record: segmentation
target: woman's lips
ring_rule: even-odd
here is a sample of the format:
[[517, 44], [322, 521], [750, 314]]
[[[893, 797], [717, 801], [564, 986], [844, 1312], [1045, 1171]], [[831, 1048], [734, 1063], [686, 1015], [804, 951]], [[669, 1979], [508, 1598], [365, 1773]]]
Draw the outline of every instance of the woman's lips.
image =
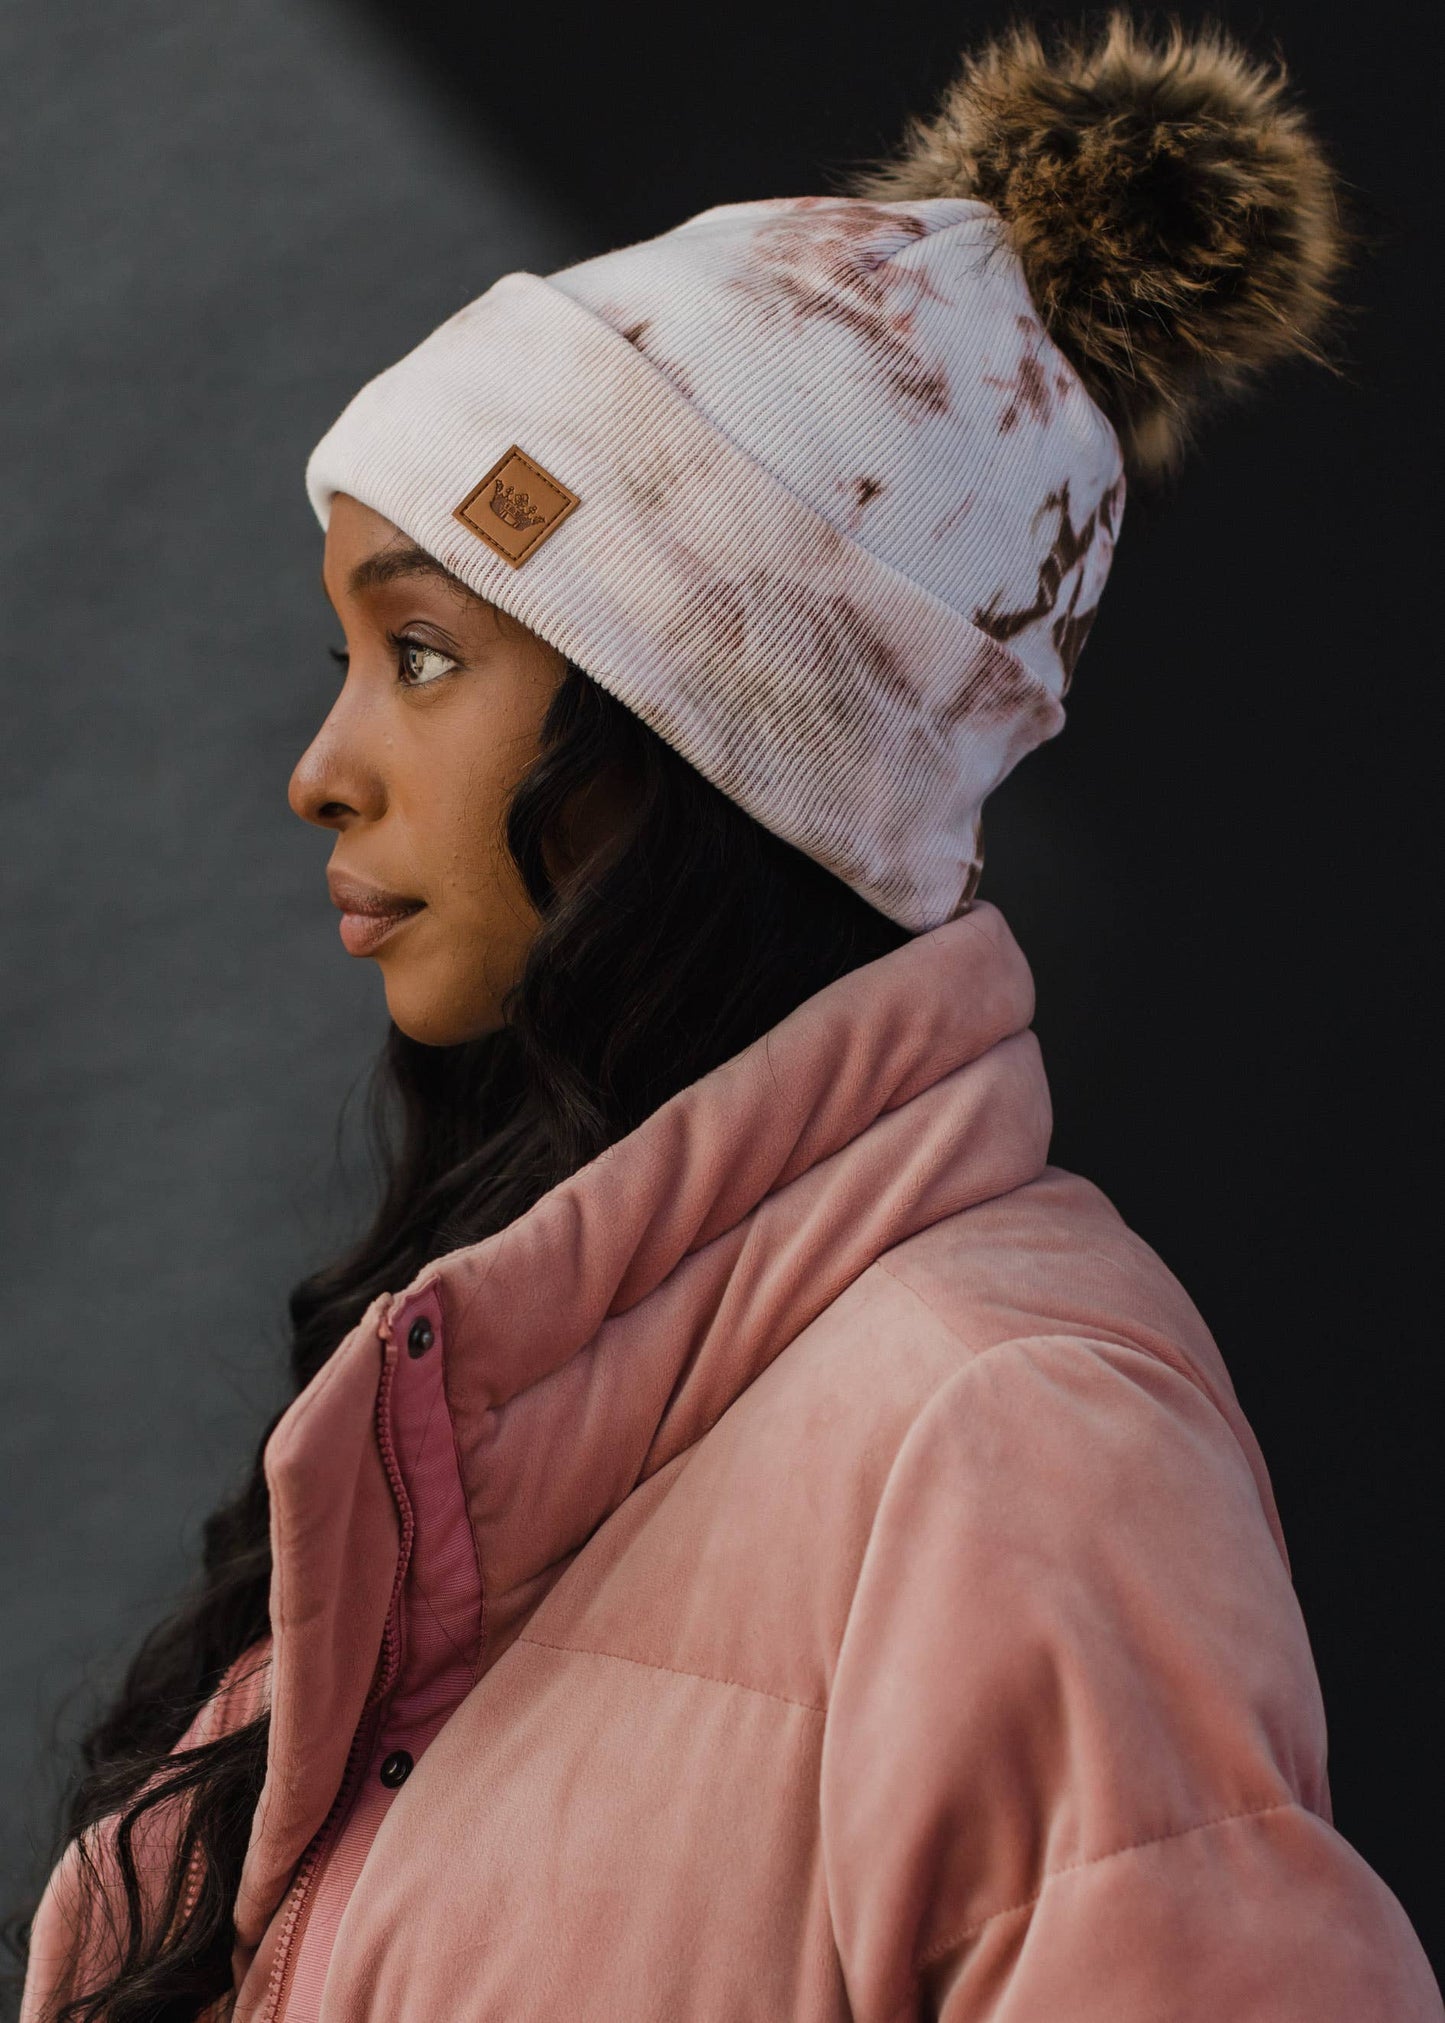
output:
[[354, 956], [371, 955], [402, 926], [424, 908], [424, 902], [392, 893], [333, 870], [328, 873], [328, 884], [333, 904], [341, 911], [340, 936], [347, 951]]
[[423, 902], [412, 902], [397, 910], [381, 913], [343, 911], [340, 923], [340, 937], [347, 952], [357, 957], [373, 954], [395, 931], [422, 910]]

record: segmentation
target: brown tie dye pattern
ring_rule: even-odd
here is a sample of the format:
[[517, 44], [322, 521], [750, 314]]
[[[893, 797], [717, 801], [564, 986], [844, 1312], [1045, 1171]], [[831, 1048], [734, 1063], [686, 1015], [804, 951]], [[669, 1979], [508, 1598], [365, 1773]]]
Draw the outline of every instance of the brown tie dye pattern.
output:
[[997, 425], [999, 434], [1011, 433], [1025, 413], [1044, 427], [1051, 421], [1055, 395], [1068, 393], [1070, 381], [1066, 374], [1055, 374], [1053, 384], [1041, 354], [1045, 336], [1041, 322], [1027, 315], [1018, 315], [1016, 323], [1024, 344], [1013, 378], [1007, 379], [990, 374], [983, 375], [982, 383], [1009, 395], [1007, 403], [1001, 411]]
[[898, 208], [802, 198], [785, 207], [753, 236], [754, 261], [734, 277], [732, 286], [749, 300], [761, 330], [785, 315], [800, 325], [824, 320], [856, 336], [882, 382], [900, 402], [936, 416], [948, 413], [949, 383], [945, 363], [923, 346], [914, 325], [922, 301], [943, 299], [923, 269], [893, 266], [894, 256], [927, 233], [927, 223]]
[[1080, 610], [1079, 605], [1085, 580], [1079, 565], [1087, 558], [1097, 536], [1102, 533], [1113, 544], [1116, 512], [1123, 499], [1122, 478], [1103, 494], [1098, 504], [1076, 528], [1073, 522], [1068, 481], [1047, 496], [1036, 521], [1057, 513], [1058, 529], [1048, 550], [1038, 566], [1036, 594], [1027, 605], [1010, 610], [1000, 609], [996, 600], [974, 609], [973, 622], [998, 641], [1011, 641], [1032, 624], [1056, 611], [1064, 581], [1074, 575], [1068, 602], [1051, 627], [1051, 636], [1064, 672], [1065, 691], [1097, 610], [1097, 600]]

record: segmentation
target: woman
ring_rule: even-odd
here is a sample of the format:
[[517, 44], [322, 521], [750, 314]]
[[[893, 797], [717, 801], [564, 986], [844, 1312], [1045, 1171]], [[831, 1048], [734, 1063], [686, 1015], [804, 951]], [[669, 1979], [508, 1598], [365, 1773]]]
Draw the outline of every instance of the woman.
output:
[[978, 886], [982, 801], [1025, 751], [1054, 733], [1118, 534], [1126, 477], [1169, 465], [1201, 398], [1312, 342], [1341, 253], [1328, 170], [1281, 88], [1218, 36], [1151, 44], [1118, 18], [1099, 41], [1045, 49], [1022, 30], [971, 60], [938, 116], [855, 197], [730, 206], [556, 276], [508, 276], [360, 394], [315, 451], [308, 476], [347, 652], [339, 698], [291, 780], [297, 814], [335, 833], [330, 879], [346, 946], [382, 969], [401, 1127], [382, 1204], [364, 1240], [293, 1295], [297, 1391], [242, 1496], [212, 1519], [195, 1599], [150, 1639], [101, 1729], [33, 1935], [26, 2018], [459, 2023], [465, 2018], [1072, 2019], [1438, 2018], [1439, 1997], [1400, 1907], [1330, 1827], [1321, 1710], [1263, 1465], [1207, 1331], [1177, 1283], [1089, 1183], [1046, 1165], [1049, 1113], [1025, 958]]

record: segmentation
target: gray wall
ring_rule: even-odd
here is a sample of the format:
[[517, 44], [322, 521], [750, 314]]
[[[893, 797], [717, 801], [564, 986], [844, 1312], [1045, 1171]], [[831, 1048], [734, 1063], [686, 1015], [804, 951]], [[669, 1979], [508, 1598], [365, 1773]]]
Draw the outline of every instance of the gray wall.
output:
[[355, 1186], [336, 1176], [336, 1117], [363, 1077], [385, 1022], [376, 977], [342, 954], [321, 879], [328, 839], [302, 830], [284, 805], [285, 779], [335, 683], [325, 648], [337, 636], [318, 586], [320, 538], [300, 484], [306, 452], [355, 388], [510, 266], [549, 267], [584, 250], [422, 97], [418, 83], [321, 1], [9, 0], [0, 23], [0, 291], [0, 582], [5, 663], [0, 735], [0, 1009], [5, 1413], [0, 1421], [0, 1773], [0, 1879], [9, 1898], [49, 1825], [57, 1706], [71, 1729], [181, 1574], [200, 1519], [243, 1460], [278, 1387], [286, 1290], [355, 1212]]

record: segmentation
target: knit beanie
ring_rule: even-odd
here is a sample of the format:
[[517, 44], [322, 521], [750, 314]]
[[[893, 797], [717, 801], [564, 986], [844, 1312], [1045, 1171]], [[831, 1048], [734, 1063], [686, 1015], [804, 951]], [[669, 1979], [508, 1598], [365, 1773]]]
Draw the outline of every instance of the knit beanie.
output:
[[509, 273], [360, 391], [313, 452], [306, 482], [322, 526], [339, 491], [380, 512], [470, 588], [538, 634], [628, 708], [734, 802], [908, 929], [930, 929], [967, 906], [979, 878], [982, 802], [1026, 752], [1053, 734], [1111, 562], [1129, 478], [1169, 468], [1204, 394], [1232, 391], [1277, 355], [1310, 350], [1341, 250], [1330, 174], [1283, 85], [1216, 30], [1152, 41], [1117, 14], [1098, 37], [1045, 44], [1023, 27], [971, 56], [934, 118], [914, 126], [901, 159], [869, 171], [854, 193], [720, 205], [655, 238], [541, 277]]

